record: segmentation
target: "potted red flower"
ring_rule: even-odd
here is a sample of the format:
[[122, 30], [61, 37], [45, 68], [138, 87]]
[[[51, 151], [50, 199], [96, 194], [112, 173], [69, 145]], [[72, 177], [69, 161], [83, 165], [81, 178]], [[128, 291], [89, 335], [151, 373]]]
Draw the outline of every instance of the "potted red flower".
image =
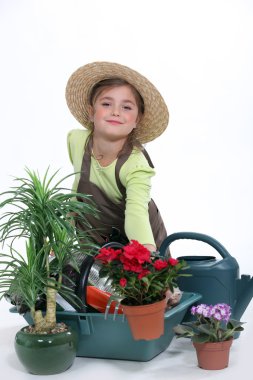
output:
[[[186, 268], [186, 263], [182, 260], [178, 260], [171, 257], [162, 257], [156, 252], [152, 253], [144, 246], [134, 239], [130, 243], [119, 249], [108, 247], [101, 248], [95, 259], [101, 263], [101, 268], [99, 274], [99, 278], [107, 277], [111, 284], [112, 289], [120, 298], [123, 311], [126, 315], [132, 332], [135, 339], [154, 339], [158, 338], [163, 334], [164, 328], [164, 311], [166, 307], [166, 293], [169, 289], [172, 292], [177, 285], [176, 280], [178, 276], [186, 276], [181, 271]], [[144, 322], [142, 317], [143, 313], [153, 315], [153, 322], [149, 320], [148, 325], [148, 336], [146, 333]], [[133, 311], [137, 313], [138, 326], [136, 333], [133, 329], [131, 316]], [[155, 308], [158, 308], [158, 315], [155, 314]], [[153, 333], [152, 326], [156, 329]]]

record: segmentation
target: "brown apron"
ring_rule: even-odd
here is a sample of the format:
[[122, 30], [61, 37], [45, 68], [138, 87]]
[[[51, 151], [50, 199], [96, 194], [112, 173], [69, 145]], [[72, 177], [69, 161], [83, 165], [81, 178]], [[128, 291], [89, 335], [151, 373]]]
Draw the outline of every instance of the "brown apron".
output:
[[[81, 174], [77, 190], [77, 192], [91, 195], [99, 211], [99, 218], [96, 218], [91, 215], [84, 215], [92, 227], [92, 230], [88, 230], [89, 235], [97, 244], [102, 245], [109, 241], [112, 233], [112, 227], [119, 231], [123, 241], [129, 241], [124, 230], [126, 198], [126, 190], [120, 181], [119, 174], [121, 168], [131, 154], [131, 150], [121, 155], [117, 160], [115, 168], [115, 176], [117, 185], [122, 195], [122, 199], [119, 204], [115, 204], [103, 191], [98, 188], [98, 186], [90, 182], [91, 153], [92, 145], [92, 138], [90, 138], [86, 147], [82, 163]], [[149, 217], [152, 230], [157, 248], [159, 248], [164, 239], [167, 237], [167, 233], [159, 211], [154, 201], [152, 199], [149, 203]], [[145, 149], [143, 152], [150, 165], [153, 169], [153, 165]], [[83, 225], [79, 222], [76, 227], [87, 230], [88, 227]]]

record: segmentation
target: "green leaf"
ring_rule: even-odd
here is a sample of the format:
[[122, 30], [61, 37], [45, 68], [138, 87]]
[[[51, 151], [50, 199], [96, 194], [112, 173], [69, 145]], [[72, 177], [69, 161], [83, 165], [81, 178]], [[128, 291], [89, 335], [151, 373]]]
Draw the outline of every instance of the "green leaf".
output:
[[[245, 322], [241, 322], [233, 319], [230, 319], [227, 325], [227, 328], [230, 329], [236, 329], [242, 326]], [[235, 330], [238, 331], [243, 331], [241, 330]]]
[[193, 329], [191, 327], [183, 325], [175, 325], [177, 326], [173, 327], [173, 331], [179, 336], [186, 337], [190, 337], [194, 335]]
[[209, 342], [210, 340], [208, 336], [203, 334], [204, 335], [200, 334], [199, 335], [197, 334], [193, 336], [192, 339], [193, 342], [204, 343]]
[[150, 285], [150, 282], [148, 278], [146, 277], [142, 277], [141, 280], [143, 282], [148, 286]]

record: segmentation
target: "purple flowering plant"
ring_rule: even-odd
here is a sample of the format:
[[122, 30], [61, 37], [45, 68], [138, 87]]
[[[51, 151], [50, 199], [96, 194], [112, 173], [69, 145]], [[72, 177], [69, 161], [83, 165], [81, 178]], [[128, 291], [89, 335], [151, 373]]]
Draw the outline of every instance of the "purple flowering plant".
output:
[[219, 304], [213, 305], [200, 304], [196, 306], [192, 306], [191, 310], [191, 314], [197, 318], [194, 321], [184, 322], [182, 324], [178, 325], [173, 328], [177, 338], [183, 337], [187, 338], [191, 338], [192, 341], [201, 343], [210, 342], [219, 342], [228, 340], [232, 339], [235, 333], [239, 332], [244, 330], [242, 326], [243, 322], [237, 321], [233, 319], [230, 319], [231, 315], [231, 308], [228, 304], [222, 303], [217, 303]]

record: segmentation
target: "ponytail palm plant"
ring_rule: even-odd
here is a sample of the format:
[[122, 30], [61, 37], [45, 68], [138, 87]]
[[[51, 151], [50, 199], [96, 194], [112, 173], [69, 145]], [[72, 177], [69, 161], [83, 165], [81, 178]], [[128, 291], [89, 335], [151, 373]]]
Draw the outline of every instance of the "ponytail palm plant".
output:
[[[57, 293], [61, 294], [64, 298], [78, 304], [80, 302], [71, 286], [64, 285], [64, 268], [68, 263], [78, 271], [76, 258], [80, 253], [89, 254], [95, 247], [90, 241], [86, 232], [76, 230], [75, 224], [77, 220], [81, 220], [83, 224], [90, 227], [85, 215], [91, 214], [97, 218], [97, 210], [89, 195], [69, 191], [61, 184], [69, 177], [69, 175], [56, 182], [57, 171], [50, 175], [48, 169], [41, 180], [37, 172], [26, 169], [27, 178], [15, 178], [16, 185], [0, 195], [4, 199], [0, 204], [0, 209], [5, 210], [0, 219], [0, 239], [2, 243], [4, 252], [0, 254], [0, 298], [7, 295], [13, 300], [28, 307], [34, 322], [33, 331], [47, 333], [56, 328], [56, 299]], [[39, 301], [44, 298], [46, 302], [45, 312], [38, 308]], [[24, 246], [25, 256], [16, 246], [22, 242]]]

